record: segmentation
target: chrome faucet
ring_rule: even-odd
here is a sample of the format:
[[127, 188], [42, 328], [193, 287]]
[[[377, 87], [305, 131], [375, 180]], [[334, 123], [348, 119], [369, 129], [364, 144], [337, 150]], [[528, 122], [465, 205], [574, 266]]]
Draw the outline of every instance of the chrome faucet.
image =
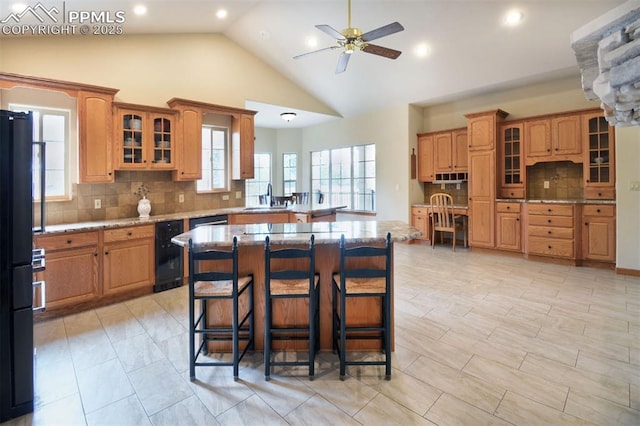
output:
[[267, 201], [269, 205], [269, 206], [273, 206], [272, 193], [273, 189], [272, 188], [272, 184], [270, 183], [268, 183], [267, 188]]

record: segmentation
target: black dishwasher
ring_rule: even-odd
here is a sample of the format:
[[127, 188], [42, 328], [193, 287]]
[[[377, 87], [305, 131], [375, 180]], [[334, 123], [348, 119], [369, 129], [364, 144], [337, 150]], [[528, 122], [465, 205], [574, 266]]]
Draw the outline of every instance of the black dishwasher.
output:
[[175, 220], [171, 221], [156, 222], [155, 243], [155, 259], [156, 281], [154, 287], [154, 292], [158, 292], [181, 286], [183, 281], [183, 248], [172, 243], [171, 242], [172, 237], [183, 233], [183, 220]]

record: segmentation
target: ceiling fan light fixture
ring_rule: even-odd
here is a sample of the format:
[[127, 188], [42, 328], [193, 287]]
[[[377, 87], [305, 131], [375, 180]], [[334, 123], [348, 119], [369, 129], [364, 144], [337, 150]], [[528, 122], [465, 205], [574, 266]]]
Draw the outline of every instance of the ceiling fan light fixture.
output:
[[281, 118], [287, 122], [291, 122], [293, 120], [297, 117], [297, 114], [294, 112], [284, 112], [280, 114]]

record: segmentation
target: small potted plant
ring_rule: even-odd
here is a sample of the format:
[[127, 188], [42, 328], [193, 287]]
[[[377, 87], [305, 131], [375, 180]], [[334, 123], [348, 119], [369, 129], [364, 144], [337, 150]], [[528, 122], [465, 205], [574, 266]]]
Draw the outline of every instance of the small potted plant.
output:
[[138, 202], [137, 210], [141, 219], [149, 219], [149, 214], [151, 210], [151, 206], [150, 201], [146, 198], [150, 191], [148, 187], [143, 183], [138, 188], [134, 193], [142, 198]]

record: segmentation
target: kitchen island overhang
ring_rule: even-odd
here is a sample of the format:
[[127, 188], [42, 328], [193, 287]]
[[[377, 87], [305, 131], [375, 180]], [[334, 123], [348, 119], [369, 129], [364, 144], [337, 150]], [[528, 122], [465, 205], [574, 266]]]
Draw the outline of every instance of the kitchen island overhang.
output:
[[[343, 221], [331, 222], [205, 226], [177, 235], [172, 239], [172, 243], [188, 248], [190, 239], [195, 250], [230, 248], [235, 236], [238, 242], [239, 274], [254, 274], [255, 348], [262, 351], [264, 342], [264, 240], [268, 235], [272, 245], [293, 246], [308, 246], [311, 235], [314, 235], [316, 247], [316, 270], [320, 275], [320, 350], [332, 350], [331, 329], [332, 325], [331, 296], [332, 274], [338, 271], [340, 254], [339, 241], [343, 234], [347, 245], [376, 245], [383, 246], [388, 232], [393, 242], [409, 241], [422, 235], [419, 230], [401, 221]], [[349, 303], [349, 322], [364, 325], [380, 321], [381, 309], [378, 299], [356, 298]], [[297, 325], [304, 324], [308, 321], [308, 310], [304, 303], [282, 303], [273, 307], [274, 323]], [[231, 319], [230, 306], [215, 306], [209, 316], [212, 322], [224, 318]], [[376, 341], [350, 341], [349, 350], [375, 349]], [[222, 343], [210, 343], [209, 351], [224, 352], [230, 350]], [[275, 349], [292, 350], [305, 349], [289, 342], [283, 342]], [[229, 325], [222, 321], [214, 324], [220, 326]]]

